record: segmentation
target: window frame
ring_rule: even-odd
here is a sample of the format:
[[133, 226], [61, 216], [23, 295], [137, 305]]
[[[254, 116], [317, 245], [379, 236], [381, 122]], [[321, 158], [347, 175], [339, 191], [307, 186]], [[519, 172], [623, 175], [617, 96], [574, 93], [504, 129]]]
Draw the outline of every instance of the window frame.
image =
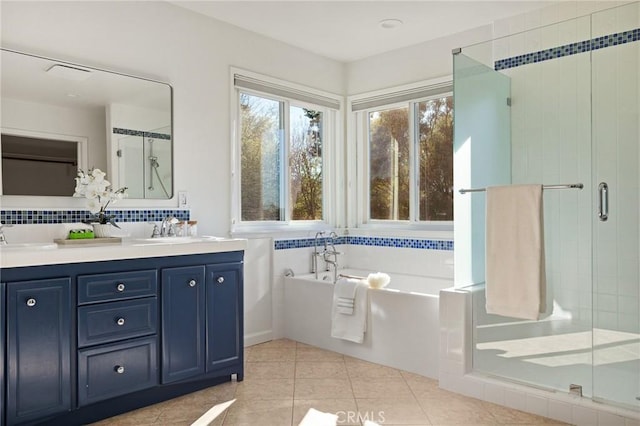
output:
[[[453, 77], [445, 77], [353, 96], [348, 98], [350, 126], [349, 138], [356, 141], [355, 148], [346, 156], [355, 155], [357, 159], [356, 168], [352, 167], [349, 173], [349, 179], [357, 183], [349, 192], [349, 196], [357, 200], [356, 208], [350, 212], [348, 220], [350, 227], [378, 230], [389, 229], [415, 231], [453, 232], [453, 220], [447, 221], [419, 221], [419, 154], [419, 142], [418, 138], [419, 126], [417, 119], [418, 103], [447, 96], [453, 96]], [[396, 220], [370, 219], [370, 148], [369, 141], [370, 129], [369, 114], [373, 112], [394, 109], [408, 106], [408, 130], [411, 143], [410, 158], [411, 169], [409, 179], [409, 220]], [[379, 99], [378, 105], [354, 111], [354, 103], [362, 103], [369, 99]], [[394, 102], [384, 103], [384, 99], [393, 99], [396, 95], [415, 92], [416, 96], [410, 99]], [[438, 92], [420, 96], [420, 92], [433, 90]], [[440, 85], [442, 90], [438, 91]]]
[[[341, 117], [344, 110], [344, 97], [236, 68], [231, 68], [231, 165], [231, 233], [235, 235], [260, 235], [275, 232], [299, 232], [305, 235], [310, 231], [319, 230], [327, 230], [334, 226], [339, 226], [339, 217], [345, 207], [337, 205], [337, 192], [336, 184], [339, 180], [336, 175], [338, 168], [337, 164], [344, 160], [336, 148], [341, 143], [342, 125]], [[275, 221], [242, 221], [241, 200], [241, 171], [240, 108], [240, 92], [280, 102], [284, 111], [283, 122], [281, 157], [283, 167], [280, 174], [280, 207], [284, 212], [284, 219]], [[290, 110], [291, 106], [301, 108], [311, 108], [323, 112], [322, 171], [322, 202], [323, 220], [291, 220], [289, 165], [290, 136]], [[307, 101], [278, 95], [264, 91], [235, 86], [235, 76], [239, 74], [263, 83], [267, 86], [272, 84], [311, 96], [329, 98], [340, 105], [339, 110]]]

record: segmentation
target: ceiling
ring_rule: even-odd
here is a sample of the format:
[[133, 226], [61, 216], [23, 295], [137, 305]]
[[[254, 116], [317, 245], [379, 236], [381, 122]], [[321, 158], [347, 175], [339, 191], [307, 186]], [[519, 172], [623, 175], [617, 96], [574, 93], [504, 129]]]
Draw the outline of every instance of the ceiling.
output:
[[[469, 1], [458, 0], [438, 1], [419, 0], [415, 1], [345, 1], [341, 0], [309, 1], [240, 1], [174, 0], [173, 4], [214, 18], [273, 39], [343, 62], [349, 62], [489, 24], [494, 21], [556, 4], [558, 1], [485, 1], [481, 0]], [[404, 23], [397, 28], [385, 29], [380, 27], [379, 22], [384, 19], [399, 19]]]

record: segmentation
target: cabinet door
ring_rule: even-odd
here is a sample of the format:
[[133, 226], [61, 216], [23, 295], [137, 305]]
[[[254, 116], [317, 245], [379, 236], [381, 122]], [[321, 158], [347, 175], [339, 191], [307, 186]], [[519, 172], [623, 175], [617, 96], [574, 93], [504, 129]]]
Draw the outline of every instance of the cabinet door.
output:
[[70, 278], [56, 279], [7, 283], [7, 408], [7, 424], [15, 424], [70, 410], [71, 406], [70, 337], [70, 304]]
[[[243, 344], [242, 339], [243, 322], [242, 266], [241, 262], [232, 264], [207, 265], [207, 292], [206, 296], [207, 310], [207, 372], [237, 364], [242, 367]], [[240, 370], [238, 379], [242, 380], [242, 374]]]
[[162, 383], [168, 383], [203, 374], [205, 370], [204, 350], [205, 340], [205, 266], [192, 266], [188, 267], [168, 268], [162, 270]]
[[[4, 391], [5, 387], [4, 354], [4, 350], [0, 350], [0, 425], [4, 425]], [[4, 346], [5, 338], [5, 284], [0, 282], [0, 341]]]

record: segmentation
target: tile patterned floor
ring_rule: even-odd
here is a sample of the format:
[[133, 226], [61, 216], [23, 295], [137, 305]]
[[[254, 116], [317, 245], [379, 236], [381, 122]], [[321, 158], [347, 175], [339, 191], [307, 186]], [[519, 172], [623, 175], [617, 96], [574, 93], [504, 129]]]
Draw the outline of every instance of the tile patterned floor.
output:
[[563, 423], [438, 389], [437, 381], [422, 376], [367, 362], [290, 340], [277, 340], [247, 348], [245, 354], [245, 380], [239, 383], [230, 382], [102, 421], [93, 425], [103, 426], [124, 425], [190, 425], [213, 405], [235, 398], [236, 402], [222, 415], [213, 422], [213, 426], [241, 425], [254, 426], [295, 426], [300, 422], [309, 408], [338, 414], [339, 425], [361, 425], [366, 418], [385, 426], [406, 425], [562, 425]]

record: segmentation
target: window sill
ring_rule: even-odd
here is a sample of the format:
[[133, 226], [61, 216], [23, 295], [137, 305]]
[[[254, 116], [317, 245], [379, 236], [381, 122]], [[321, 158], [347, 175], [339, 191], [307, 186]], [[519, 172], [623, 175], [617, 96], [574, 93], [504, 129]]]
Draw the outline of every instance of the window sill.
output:
[[253, 224], [244, 224], [237, 226], [231, 230], [230, 235], [235, 238], [259, 239], [260, 238], [311, 238], [315, 237], [316, 233], [322, 231], [329, 232], [335, 229], [324, 222], [305, 222], [296, 223], [274, 223], [276, 222]]
[[421, 238], [444, 240], [453, 240], [454, 236], [453, 225], [452, 221], [447, 223], [437, 224], [412, 225], [408, 224], [386, 224], [382, 223], [362, 224], [355, 228], [348, 228], [347, 231], [349, 235], [396, 237]]

